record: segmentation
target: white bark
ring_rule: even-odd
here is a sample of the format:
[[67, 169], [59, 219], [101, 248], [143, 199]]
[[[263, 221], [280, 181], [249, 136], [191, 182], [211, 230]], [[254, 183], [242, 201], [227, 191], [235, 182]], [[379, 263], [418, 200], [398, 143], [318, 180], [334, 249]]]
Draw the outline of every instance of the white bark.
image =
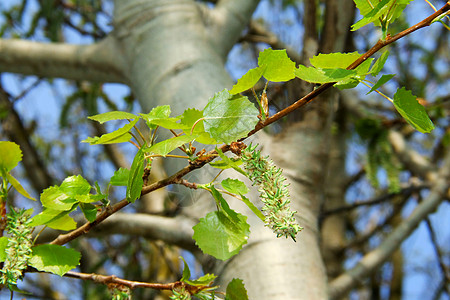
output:
[[98, 43], [90, 45], [74, 45], [58, 43], [43, 43], [23, 40], [7, 39], [0, 39], [0, 72], [9, 72], [42, 77], [59, 77], [67, 79], [80, 80], [85, 80], [97, 82], [110, 82], [127, 83], [129, 82], [125, 75], [126, 66], [125, 61], [116, 44], [113, 38], [107, 38]]

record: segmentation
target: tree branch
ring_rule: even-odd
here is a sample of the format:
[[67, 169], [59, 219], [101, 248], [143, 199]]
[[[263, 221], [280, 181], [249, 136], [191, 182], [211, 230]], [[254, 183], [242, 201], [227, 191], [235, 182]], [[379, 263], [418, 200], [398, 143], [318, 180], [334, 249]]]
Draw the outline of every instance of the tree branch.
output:
[[[174, 245], [190, 251], [197, 251], [198, 249], [192, 239], [193, 232], [192, 227], [196, 224], [194, 220], [181, 216], [172, 218], [147, 214], [137, 213], [130, 214], [128, 213], [116, 213], [90, 231], [87, 237], [96, 237], [115, 234], [138, 236], [153, 240], [161, 240], [168, 244]], [[37, 243], [44, 243], [50, 241], [58, 236], [58, 230], [46, 229], [39, 236]], [[76, 222], [81, 226], [85, 223], [85, 219], [80, 215]]]
[[430, 239], [431, 239], [434, 250], [435, 251], [439, 266], [443, 274], [444, 282], [446, 282], [446, 284], [444, 284], [444, 288], [449, 296], [450, 294], [450, 270], [448, 266], [447, 265], [446, 267], [444, 254], [442, 252], [439, 248], [439, 244], [438, 243], [436, 234], [431, 223], [430, 218], [428, 218], [424, 221], [426, 221], [426, 225], [430, 235]]
[[193, 286], [183, 282], [178, 281], [171, 283], [164, 284], [158, 283], [150, 283], [137, 281], [133, 281], [120, 278], [114, 275], [110, 275], [110, 276], [91, 273], [90, 274], [70, 271], [63, 275], [67, 277], [75, 278], [92, 281], [100, 284], [104, 284], [113, 288], [116, 286], [125, 286], [131, 289], [142, 288], [149, 288], [159, 290], [171, 290], [184, 287], [187, 290], [194, 294], [197, 290], [197, 293], [201, 288]]
[[109, 82], [128, 83], [126, 63], [122, 58], [124, 56], [116, 52], [118, 48], [115, 41], [112, 37], [108, 37], [97, 43], [90, 45], [75, 45], [55, 43], [42, 43], [30, 41], [10, 39], [0, 39], [0, 72], [9, 72], [42, 77], [57, 77], [76, 80], [85, 80], [97, 82]]
[[358, 285], [361, 279], [366, 277], [375, 270], [392, 255], [392, 254], [426, 217], [429, 214], [436, 210], [441, 203], [449, 187], [450, 177], [450, 153], [447, 153], [447, 156], [434, 184], [427, 198], [417, 206], [410, 216], [402, 222], [400, 226], [396, 227], [390, 235], [375, 249], [366, 254], [355, 267], [349, 270], [335, 279], [330, 283], [329, 293], [330, 299], [339, 299], [354, 287]]
[[431, 182], [436, 181], [436, 175], [435, 168], [432, 167], [431, 163], [427, 161], [424, 157], [415, 151], [410, 147], [407, 146], [403, 135], [396, 131], [390, 129], [388, 136], [389, 141], [391, 144], [398, 158], [401, 162], [404, 165], [414, 174], [423, 178]]

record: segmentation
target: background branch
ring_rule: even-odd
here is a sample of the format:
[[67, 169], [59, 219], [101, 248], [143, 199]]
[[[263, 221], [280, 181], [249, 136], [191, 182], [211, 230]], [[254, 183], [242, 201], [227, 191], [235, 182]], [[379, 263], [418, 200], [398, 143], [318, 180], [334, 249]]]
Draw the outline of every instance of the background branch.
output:
[[436, 210], [442, 201], [446, 192], [449, 188], [450, 176], [450, 155], [448, 152], [446, 159], [439, 173], [438, 178], [434, 184], [427, 198], [417, 206], [410, 216], [405, 220], [387, 237], [381, 243], [378, 247], [364, 256], [356, 266], [338, 277], [331, 282], [329, 291], [330, 299], [338, 299], [347, 293], [352, 288], [359, 284], [361, 278], [365, 278], [387, 260], [401, 244], [426, 217], [429, 214]]
[[55, 43], [42, 43], [24, 40], [6, 39], [0, 39], [0, 72], [10, 72], [28, 75], [33, 75], [41, 77], [58, 77], [76, 80], [87, 80], [95, 82], [109, 82], [128, 83], [126, 62], [122, 59], [123, 55], [115, 52], [118, 48], [115, 44], [113, 37], [109, 37], [97, 43], [90, 45], [75, 45]]

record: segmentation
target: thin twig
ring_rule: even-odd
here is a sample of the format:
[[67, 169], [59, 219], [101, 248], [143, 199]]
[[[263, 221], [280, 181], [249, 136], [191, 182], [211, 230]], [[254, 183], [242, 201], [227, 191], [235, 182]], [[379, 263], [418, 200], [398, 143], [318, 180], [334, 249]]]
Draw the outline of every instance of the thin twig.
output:
[[445, 265], [444, 261], [445, 259], [443, 254], [439, 247], [435, 231], [434, 230], [429, 218], [428, 216], [425, 220], [425, 225], [426, 223], [429, 232], [433, 247], [437, 257], [439, 266], [443, 274], [444, 280], [447, 284], [444, 285], [444, 288], [449, 296], [450, 294], [450, 275], [449, 268]]

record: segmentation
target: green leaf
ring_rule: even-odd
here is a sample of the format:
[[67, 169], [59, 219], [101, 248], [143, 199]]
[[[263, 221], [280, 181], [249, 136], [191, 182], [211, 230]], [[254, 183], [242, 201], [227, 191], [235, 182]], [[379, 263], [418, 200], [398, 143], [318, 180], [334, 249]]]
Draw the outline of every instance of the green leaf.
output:
[[234, 222], [227, 214], [222, 211], [215, 211], [207, 214], [205, 218], [201, 218], [198, 224], [193, 227], [194, 231], [193, 239], [194, 239], [201, 250], [205, 253], [213, 256], [218, 259], [225, 260], [233, 256], [239, 252], [243, 245], [247, 243], [249, 232], [249, 226], [246, 221], [247, 217], [237, 213], [236, 216], [239, 222]]
[[168, 129], [181, 129], [185, 130], [190, 129], [186, 127], [188, 126], [182, 124], [178, 122], [180, 118], [179, 117], [175, 118], [171, 118], [159, 119], [155, 119], [151, 121], [151, 124], [162, 127]]
[[397, 90], [396, 94], [394, 96], [394, 105], [397, 110], [403, 117], [409, 123], [417, 130], [423, 133], [429, 133], [434, 129], [434, 125], [428, 116], [426, 112], [424, 107], [418, 102], [416, 98], [411, 91], [406, 90], [405, 87]]
[[169, 105], [165, 105], [161, 106], [158, 106], [154, 108], [147, 114], [140, 114], [141, 117], [145, 120], [147, 124], [150, 129], [155, 129], [157, 125], [153, 123], [154, 120], [167, 119], [168, 119], [171, 113], [171, 109]]
[[235, 222], [239, 222], [239, 220], [237, 217], [237, 213], [229, 207], [228, 203], [226, 201], [223, 197], [221, 193], [214, 187], [215, 186], [211, 184], [207, 186], [211, 191], [211, 193], [215, 200], [219, 208], [223, 210], [231, 219], [231, 220]]
[[212, 283], [217, 277], [216, 275], [207, 273], [208, 274], [206, 274], [202, 276], [197, 279], [193, 280], [187, 280], [186, 283], [187, 283], [194, 286], [208, 286], [212, 284]]
[[232, 168], [245, 176], [248, 174], [239, 167], [242, 163], [242, 159], [236, 159], [227, 157], [220, 149], [216, 147], [216, 151], [218, 152], [219, 156], [222, 160], [215, 162], [211, 162], [210, 165], [215, 168], [224, 169]]
[[126, 133], [124, 134], [119, 136], [115, 138], [113, 138], [107, 141], [101, 141], [100, 138], [102, 137], [89, 137], [82, 141], [80, 142], [87, 143], [88, 143], [92, 145], [99, 144], [107, 144], [122, 143], [130, 141], [132, 139], [132, 135], [130, 133]]
[[228, 144], [239, 139], [247, 136], [248, 132], [254, 129], [259, 120], [258, 118], [259, 112], [257, 108], [245, 97], [236, 95], [232, 97], [226, 89], [216, 94], [210, 99], [204, 110], [204, 125], [205, 131], [209, 133], [217, 142], [223, 142]]
[[79, 265], [81, 254], [75, 250], [58, 245], [47, 244], [43, 245], [36, 246], [32, 248], [32, 255], [28, 264], [40, 271], [48, 272], [62, 276], [70, 270], [74, 268]]
[[320, 84], [332, 82], [345, 82], [351, 79], [357, 74], [355, 70], [348, 70], [339, 68], [333, 69], [317, 69], [313, 67], [306, 67], [302, 65], [299, 65], [298, 69], [295, 70], [295, 75], [299, 78], [305, 81], [315, 83], [320, 83]]
[[72, 197], [76, 195], [88, 195], [92, 187], [91, 186], [86, 179], [85, 179], [80, 175], [74, 175], [68, 177], [64, 180], [60, 186], [60, 190], [64, 193]]
[[372, 62], [374, 60], [373, 58], [369, 58], [367, 59], [354, 69], [358, 75], [357, 78], [361, 80], [367, 75], [369, 74], [369, 70]]
[[288, 81], [295, 78], [294, 72], [295, 68], [295, 64], [287, 55], [285, 50], [274, 50], [269, 48], [260, 53], [258, 59], [258, 65], [264, 68], [263, 76], [269, 81], [276, 82], [281, 82]]
[[203, 111], [195, 109], [186, 109], [181, 117], [181, 124], [186, 125], [187, 129], [183, 129], [183, 132], [187, 135], [191, 135], [192, 127], [194, 127], [192, 134], [199, 136], [195, 139], [198, 143], [205, 144], [217, 144], [217, 141], [211, 137], [209, 133], [205, 131], [204, 127], [203, 116]]
[[0, 141], [0, 170], [4, 170], [8, 172], [18, 165], [18, 164], [22, 159], [22, 152], [20, 148], [16, 143], [8, 141]]
[[0, 237], [0, 262], [4, 262], [6, 259], [6, 248], [8, 244], [8, 237], [4, 236], [2, 237]]
[[249, 199], [242, 195], [240, 195], [242, 200], [251, 210], [261, 221], [265, 222], [266, 217], [264, 215]]
[[387, 82], [396, 75], [392, 74], [389, 74], [387, 75], [382, 75], [381, 77], [370, 90], [366, 95], [374, 91]]
[[75, 229], [77, 225], [73, 218], [68, 215], [68, 213], [63, 213], [61, 216], [50, 221], [45, 224], [46, 225], [51, 228], [57, 230], [62, 230], [67, 231]]
[[246, 185], [241, 181], [237, 179], [233, 179], [227, 178], [221, 182], [222, 187], [226, 190], [231, 193], [238, 194], [245, 194], [249, 191]]
[[54, 210], [63, 211], [67, 211], [72, 209], [72, 207], [78, 202], [74, 198], [65, 193], [57, 186], [53, 186], [44, 190], [41, 194], [40, 200], [43, 206], [47, 208], [50, 208]]
[[76, 228], [76, 222], [67, 214], [70, 212], [51, 209], [52, 208], [45, 208], [42, 212], [32, 218], [29, 226], [47, 225], [48, 227], [59, 230], [71, 230]]
[[184, 258], [180, 256], [180, 259], [182, 259], [184, 263], [184, 267], [182, 277], [180, 280], [181, 282], [185, 282], [189, 280], [191, 275], [189, 267], [187, 263]]
[[115, 171], [113, 176], [112, 176], [110, 180], [110, 184], [114, 186], [127, 186], [128, 182], [128, 178], [129, 176], [130, 170], [125, 168], [119, 168], [119, 170]]
[[90, 119], [98, 122], [102, 124], [108, 121], [115, 120], [131, 119], [131, 120], [135, 119], [139, 117], [131, 113], [122, 111], [110, 111], [112, 112], [103, 113], [88, 117], [88, 119]]
[[266, 66], [259, 66], [259, 67], [251, 69], [245, 74], [240, 78], [230, 91], [230, 94], [237, 94], [247, 90], [255, 86], [255, 85], [259, 80], [262, 76], [266, 68]]
[[[382, 0], [376, 4], [376, 6], [367, 13], [365, 13], [363, 18], [356, 23], [352, 25], [352, 31], [355, 31], [364, 26], [375, 21], [389, 10], [390, 6], [391, 5], [387, 5], [391, 0]], [[375, 24], [375, 25], [379, 24], [379, 22]]]
[[96, 218], [97, 214], [98, 211], [96, 206], [89, 203], [80, 203], [80, 206], [81, 210], [86, 218], [89, 222], [93, 222]]
[[309, 59], [311, 64], [311, 65], [318, 69], [333, 69], [337, 68], [341, 69], [345, 69], [349, 66], [362, 55], [357, 52], [345, 53], [341, 53], [337, 52], [339, 53], [319, 54]]
[[376, 61], [372, 67], [370, 71], [370, 72], [372, 76], [377, 76], [384, 66], [387, 59], [389, 55], [389, 51], [385, 51]]
[[110, 133], [105, 134], [99, 137], [89, 138], [86, 139], [81, 142], [84, 142], [92, 144], [90, 145], [100, 144], [104, 144], [119, 143], [126, 142], [130, 140], [132, 136], [128, 133], [133, 127], [139, 120], [140, 119], [136, 119], [118, 129]]
[[197, 136], [197, 135], [183, 135], [168, 139], [153, 145], [143, 151], [147, 152], [151, 155], [160, 155], [165, 157], [168, 154], [179, 147], [185, 144], [194, 140]]
[[29, 194], [23, 187], [17, 179], [13, 177], [10, 173], [6, 173], [5, 176], [8, 181], [20, 194], [29, 199], [36, 201], [36, 199], [29, 195]]
[[142, 176], [143, 176], [145, 160], [144, 153], [144, 147], [141, 147], [135, 156], [130, 169], [127, 185], [126, 197], [129, 202], [133, 202], [140, 197], [143, 185], [143, 180]]
[[105, 204], [106, 203], [108, 202], [107, 197], [108, 199], [108, 193], [104, 194], [102, 192], [100, 186], [99, 187], [97, 180], [95, 183], [95, 188], [96, 194], [94, 195], [90, 195], [92, 202], [99, 201], [100, 201]]
[[248, 300], [248, 296], [242, 279], [234, 278], [233, 279], [228, 285], [226, 291], [226, 295], [225, 300]]

